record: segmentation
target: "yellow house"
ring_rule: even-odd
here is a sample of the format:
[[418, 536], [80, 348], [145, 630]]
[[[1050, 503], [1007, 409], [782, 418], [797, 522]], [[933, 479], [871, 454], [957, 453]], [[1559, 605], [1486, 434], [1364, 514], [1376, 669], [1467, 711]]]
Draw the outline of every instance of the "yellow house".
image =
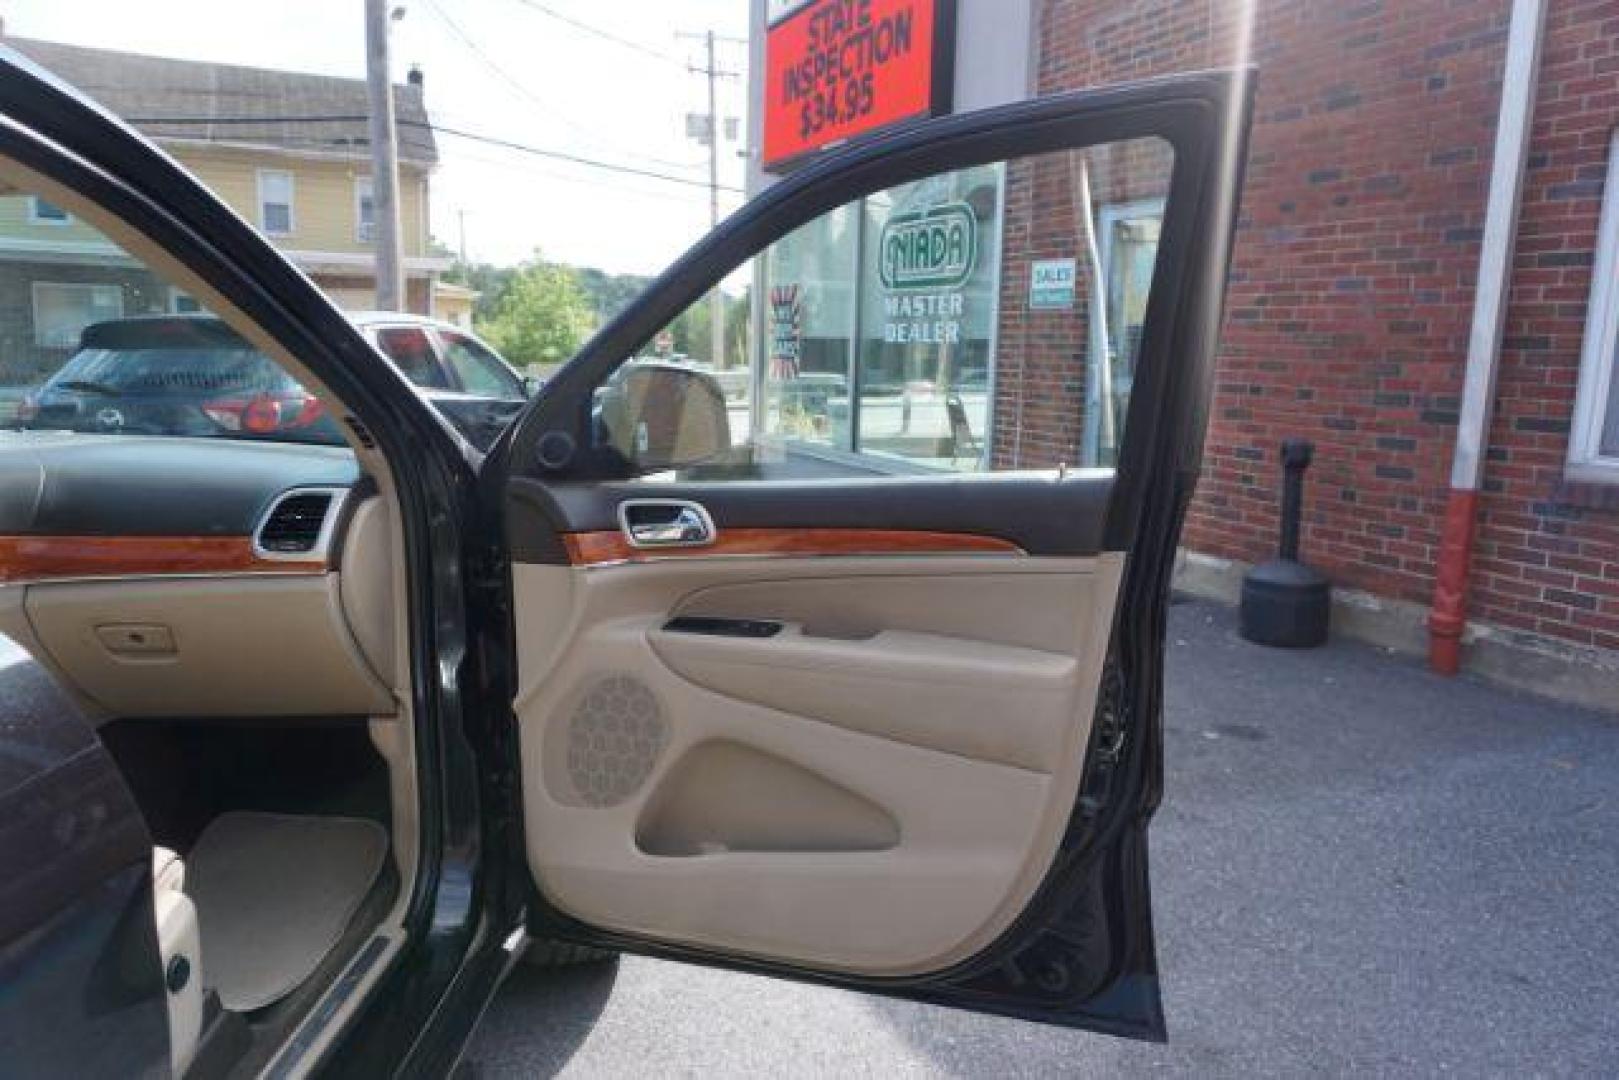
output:
[[[85, 92], [153, 138], [271, 240], [341, 306], [355, 311], [375, 308], [368, 91], [363, 80], [170, 59], [9, 37], [5, 42]], [[399, 142], [401, 226], [408, 310], [423, 314], [457, 314], [466, 300], [437, 280], [451, 260], [431, 254], [429, 238], [430, 177], [438, 159], [419, 72], [413, 70], [408, 83], [394, 87]], [[44, 259], [63, 269], [116, 265], [112, 249], [93, 231], [42, 199], [0, 196], [0, 260]], [[183, 294], [132, 298], [127, 282], [122, 289], [123, 311], [111, 312], [115, 288], [56, 271], [72, 280], [42, 282], [48, 296], [42, 307], [36, 286], [36, 322], [55, 320], [45, 331], [35, 330], [37, 344], [99, 318], [195, 308]]]

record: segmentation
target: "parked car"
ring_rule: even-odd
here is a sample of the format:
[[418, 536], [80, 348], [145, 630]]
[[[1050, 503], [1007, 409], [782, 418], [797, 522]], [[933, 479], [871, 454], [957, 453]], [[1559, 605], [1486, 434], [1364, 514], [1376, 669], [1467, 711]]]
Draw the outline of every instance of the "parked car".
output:
[[130, 318], [93, 324], [82, 333], [79, 349], [52, 377], [22, 399], [14, 422], [20, 428], [120, 434], [276, 439], [343, 445], [342, 435], [315, 396], [220, 320], [205, 316], [176, 315]]
[[[180, 323], [231, 362], [195, 387], [186, 364], [151, 364], [156, 383], [184, 388], [179, 420], [143, 402], [113, 433], [97, 412], [145, 385], [86, 358], [37, 405], [86, 430], [0, 432], [0, 629], [19, 649], [0, 660], [0, 1055], [7, 1076], [449, 1075], [486, 1005], [516, 961], [629, 952], [1139, 1038], [1165, 1037], [1151, 914], [1146, 830], [1162, 789], [1161, 673], [1169, 573], [1204, 434], [1220, 303], [1251, 100], [1246, 73], [1199, 73], [904, 125], [831, 151], [750, 201], [605, 327], [527, 403], [502, 368], [436, 323], [346, 318], [268, 241], [135, 130], [9, 50], [0, 49], [0, 184], [116, 233], [120, 262], [96, 272], [133, 277], [126, 261], [163, 269], [162, 287], [227, 299], [225, 324], [293, 380], [271, 378], [216, 325]], [[1093, 144], [1150, 139], [1174, 153], [1154, 296], [1143, 334], [1120, 468], [876, 476], [821, 448], [758, 440], [761, 482], [696, 480], [682, 470], [731, 452], [729, 409], [712, 379], [672, 363], [623, 371], [648, 340], [766, 248], [853, 201], [1008, 158], [1065, 171]], [[925, 284], [975, 256], [971, 208], [896, 217], [893, 272]], [[484, 454], [443, 422], [443, 393], [508, 402], [518, 416]], [[97, 330], [92, 346], [154, 333], [146, 324]], [[346, 447], [302, 441], [334, 417]], [[415, 342], [386, 360], [371, 342]], [[233, 438], [183, 438], [209, 424]], [[314, 388], [321, 420], [293, 386]]]
[[[19, 428], [168, 436], [258, 438], [342, 445], [343, 435], [315, 397], [221, 320], [208, 314], [139, 316], [93, 324], [82, 333], [79, 350], [40, 387], [23, 398], [14, 421]], [[527, 381], [491, 349], [462, 328], [425, 317], [394, 313], [367, 313], [353, 317], [356, 324], [478, 451], [486, 450], [528, 400]]]
[[468, 330], [443, 321], [411, 314], [388, 312], [367, 312], [351, 316], [365, 334], [480, 451], [487, 450], [538, 388], [538, 381], [522, 375], [494, 350]]

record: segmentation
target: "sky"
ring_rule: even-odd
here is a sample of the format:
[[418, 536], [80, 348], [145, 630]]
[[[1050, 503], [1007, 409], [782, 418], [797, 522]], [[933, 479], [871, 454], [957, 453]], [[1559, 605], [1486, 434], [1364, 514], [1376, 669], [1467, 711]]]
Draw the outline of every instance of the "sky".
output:
[[[609, 171], [439, 135], [441, 163], [432, 180], [432, 228], [435, 239], [455, 250], [463, 241], [470, 259], [510, 265], [540, 251], [549, 259], [621, 273], [656, 273], [705, 233], [709, 223], [707, 149], [686, 136], [686, 114], [706, 110], [706, 79], [687, 68], [705, 61], [704, 44], [677, 36], [712, 31], [738, 40], [747, 36], [747, 0], [395, 0], [405, 15], [393, 23], [392, 58], [396, 82], [415, 64], [424, 72], [427, 106], [435, 123], [534, 147], [675, 177], [680, 182]], [[155, 55], [362, 78], [365, 58], [362, 0], [229, 0], [0, 0], [5, 34]], [[745, 169], [741, 143], [722, 143], [721, 169], [721, 217], [740, 205]], [[746, 133], [746, 78], [719, 81], [720, 111]], [[741, 74], [748, 58], [745, 44], [721, 42], [718, 67]]]

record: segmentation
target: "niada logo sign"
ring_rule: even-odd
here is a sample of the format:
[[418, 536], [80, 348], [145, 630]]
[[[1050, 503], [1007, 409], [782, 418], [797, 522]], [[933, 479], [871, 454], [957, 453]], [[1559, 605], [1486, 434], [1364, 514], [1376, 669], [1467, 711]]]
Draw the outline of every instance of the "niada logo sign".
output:
[[891, 290], [956, 288], [965, 284], [975, 269], [977, 253], [977, 223], [971, 208], [963, 203], [955, 202], [892, 216], [882, 228], [879, 245], [880, 257], [879, 273], [884, 287]]

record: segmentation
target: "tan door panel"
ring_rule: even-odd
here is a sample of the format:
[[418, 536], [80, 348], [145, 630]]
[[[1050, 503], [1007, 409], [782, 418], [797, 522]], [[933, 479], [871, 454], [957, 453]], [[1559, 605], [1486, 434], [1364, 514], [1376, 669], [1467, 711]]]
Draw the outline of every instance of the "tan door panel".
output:
[[660, 780], [657, 796], [644, 807], [635, 839], [640, 850], [656, 856], [689, 856], [727, 852], [884, 851], [899, 844], [899, 827], [891, 815], [870, 801], [785, 760], [736, 742], [716, 740], [693, 748]]
[[[516, 702], [522, 748], [528, 857], [540, 888], [557, 908], [604, 928], [859, 974], [911, 974], [941, 969], [975, 953], [1006, 928], [1045, 873], [1071, 812], [1117, 591], [1121, 559], [982, 555], [682, 559], [586, 569], [520, 564], [513, 567], [521, 682]], [[751, 640], [670, 633], [663, 626], [677, 613], [776, 620], [789, 624], [777, 638]]]
[[1071, 725], [1079, 666], [1073, 656], [908, 630], [883, 630], [849, 639], [810, 635], [800, 623], [787, 623], [778, 635], [766, 638], [730, 637], [652, 630], [653, 648], [669, 667], [692, 682], [728, 697], [919, 746], [1047, 772], [1055, 769], [1066, 729]]

